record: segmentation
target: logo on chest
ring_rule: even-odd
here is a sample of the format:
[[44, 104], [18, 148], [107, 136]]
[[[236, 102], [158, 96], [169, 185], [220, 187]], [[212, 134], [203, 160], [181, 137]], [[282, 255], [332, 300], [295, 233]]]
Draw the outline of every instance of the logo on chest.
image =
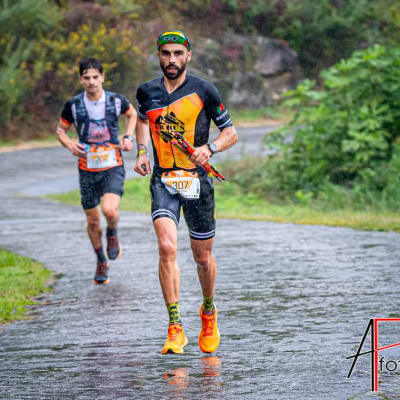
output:
[[183, 135], [185, 130], [184, 122], [178, 119], [173, 111], [164, 116], [160, 116], [156, 119], [155, 124], [156, 131], [162, 138], [166, 143], [170, 141], [173, 137], [171, 132], [177, 132]]

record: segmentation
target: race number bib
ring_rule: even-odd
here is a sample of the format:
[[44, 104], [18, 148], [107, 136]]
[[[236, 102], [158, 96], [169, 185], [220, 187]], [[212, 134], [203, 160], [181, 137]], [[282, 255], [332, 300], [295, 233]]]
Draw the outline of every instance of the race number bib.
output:
[[87, 168], [91, 170], [102, 169], [117, 166], [118, 162], [115, 149], [111, 149], [102, 146], [100, 147], [91, 146], [90, 150], [87, 153]]
[[179, 193], [183, 198], [190, 199], [198, 199], [200, 195], [200, 181], [197, 173], [180, 170], [174, 171], [166, 172], [162, 173], [161, 180], [167, 189], [171, 194], [175, 194]]

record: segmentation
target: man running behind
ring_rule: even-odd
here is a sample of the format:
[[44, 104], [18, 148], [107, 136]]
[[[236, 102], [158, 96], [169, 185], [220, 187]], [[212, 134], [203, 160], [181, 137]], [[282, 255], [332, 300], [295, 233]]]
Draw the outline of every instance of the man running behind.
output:
[[[121, 254], [122, 248], [117, 235], [117, 227], [119, 219], [119, 209], [120, 199], [123, 193], [125, 174], [121, 150], [130, 151], [133, 147], [133, 133], [136, 125], [137, 113], [125, 96], [115, 93], [103, 90], [104, 77], [102, 64], [95, 58], [82, 59], [79, 65], [80, 82], [85, 90], [68, 101], [64, 106], [57, 129], [57, 138], [74, 156], [78, 157], [79, 178], [81, 195], [81, 201], [87, 220], [87, 231], [97, 257], [97, 266], [94, 278], [94, 284], [107, 284], [109, 280], [108, 274], [109, 266], [103, 249], [100, 204], [102, 199], [102, 210], [107, 222], [107, 255], [110, 260], [116, 260]], [[118, 119], [121, 114], [127, 115], [126, 133], [120, 144], [119, 137], [119, 126]], [[78, 135], [79, 142], [72, 141], [66, 132], [73, 123]]]
[[[152, 217], [158, 240], [159, 254], [159, 278], [169, 317], [168, 335], [161, 353], [182, 353], [187, 341], [180, 317], [179, 304], [180, 273], [177, 263], [177, 228], [182, 210], [189, 230], [191, 246], [203, 295], [203, 301], [200, 307], [201, 328], [198, 338], [198, 343], [201, 351], [209, 353], [217, 350], [220, 340], [220, 336], [217, 324], [217, 311], [214, 300], [217, 265], [212, 253], [212, 248], [215, 232], [215, 207], [213, 181], [200, 166], [205, 163], [218, 151], [224, 151], [236, 143], [237, 134], [228, 113], [224, 108], [220, 95], [214, 85], [186, 72], [186, 66], [192, 55], [188, 38], [180, 30], [162, 33], [157, 40], [158, 55], [164, 76], [142, 84], [137, 91], [138, 115], [137, 135], [138, 155], [135, 171], [143, 175], [151, 172], [147, 149], [149, 140], [148, 125], [150, 130], [154, 156], [154, 169], [151, 179]], [[169, 141], [165, 139], [170, 132], [179, 132], [196, 148], [194, 154], [189, 158]], [[220, 134], [214, 141], [209, 143], [209, 131], [211, 118], [220, 130]]]

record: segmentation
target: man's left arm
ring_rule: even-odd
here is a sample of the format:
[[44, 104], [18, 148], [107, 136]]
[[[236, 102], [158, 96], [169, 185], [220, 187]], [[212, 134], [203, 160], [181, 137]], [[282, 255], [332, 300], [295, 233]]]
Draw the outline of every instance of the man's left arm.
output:
[[[223, 128], [217, 138], [213, 142], [216, 147], [217, 152], [225, 151], [231, 147], [236, 143], [238, 139], [238, 135], [234, 126], [228, 126], [230, 127]], [[191, 161], [197, 164], [201, 165], [209, 161], [213, 154], [208, 144], [197, 147], [193, 154], [190, 158]]]
[[209, 161], [209, 160], [215, 152], [219, 152], [227, 150], [236, 143], [238, 139], [238, 135], [227, 110], [224, 106], [220, 94], [217, 89], [213, 84], [208, 83], [206, 88], [205, 101], [205, 107], [207, 113], [220, 131], [220, 133], [216, 139], [211, 143], [197, 147], [190, 159], [191, 161], [201, 165]]
[[[228, 149], [238, 142], [238, 135], [234, 126], [228, 126], [230, 127], [223, 128], [223, 129], [218, 136], [213, 142], [214, 143], [216, 147], [218, 152], [224, 151]], [[206, 146], [209, 148], [208, 144]]]

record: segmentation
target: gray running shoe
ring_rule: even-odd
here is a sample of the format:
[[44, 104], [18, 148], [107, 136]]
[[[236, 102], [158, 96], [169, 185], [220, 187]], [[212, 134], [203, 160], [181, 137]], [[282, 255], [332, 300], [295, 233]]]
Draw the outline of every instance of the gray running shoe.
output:
[[98, 262], [95, 274], [94, 281], [95, 284], [100, 284], [104, 285], [108, 284], [110, 280], [108, 276], [109, 265], [110, 264], [106, 261], [102, 262]]
[[119, 258], [121, 254], [122, 250], [117, 234], [112, 235], [106, 235], [107, 241], [107, 255], [110, 260], [115, 260]]

